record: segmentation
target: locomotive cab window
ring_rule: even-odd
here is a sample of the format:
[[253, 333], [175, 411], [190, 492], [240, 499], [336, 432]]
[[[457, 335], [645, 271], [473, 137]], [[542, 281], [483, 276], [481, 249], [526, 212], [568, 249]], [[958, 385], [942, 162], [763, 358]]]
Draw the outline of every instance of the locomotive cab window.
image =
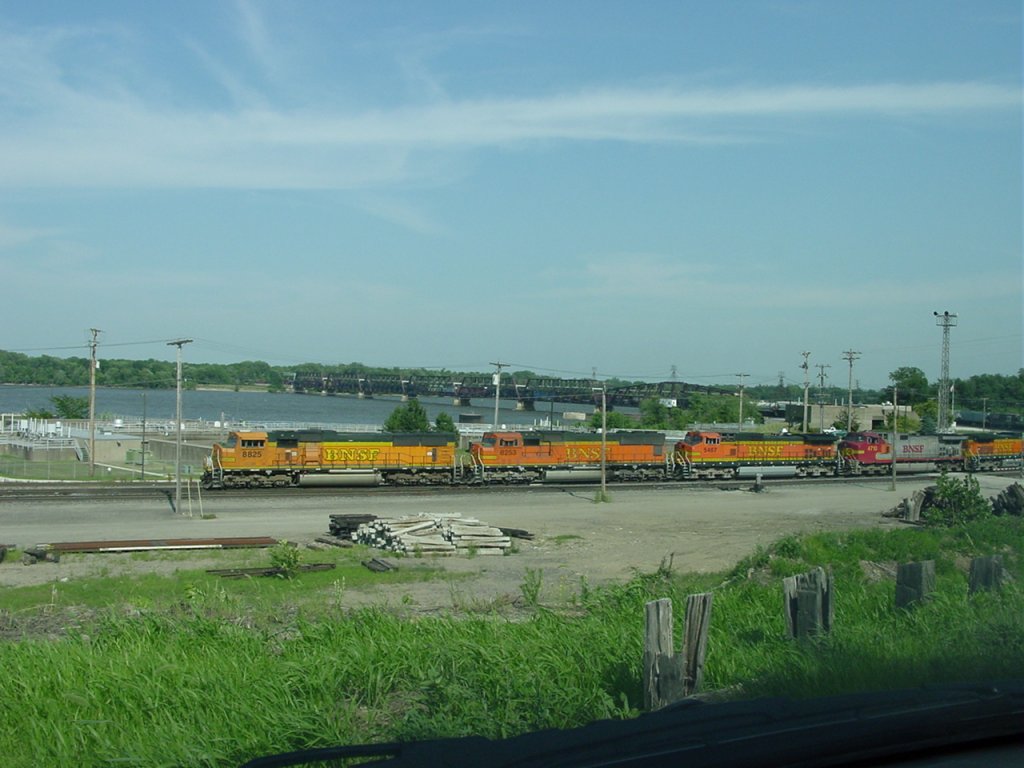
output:
[[500, 441], [499, 445], [503, 447], [514, 447], [518, 446], [518, 438], [507, 439], [503, 438]]
[[495, 438], [491, 436], [492, 437], [484, 437], [481, 442], [481, 445], [488, 448], [493, 448], [496, 442]]
[[265, 441], [261, 440], [242, 440], [242, 448], [263, 448], [265, 445]]

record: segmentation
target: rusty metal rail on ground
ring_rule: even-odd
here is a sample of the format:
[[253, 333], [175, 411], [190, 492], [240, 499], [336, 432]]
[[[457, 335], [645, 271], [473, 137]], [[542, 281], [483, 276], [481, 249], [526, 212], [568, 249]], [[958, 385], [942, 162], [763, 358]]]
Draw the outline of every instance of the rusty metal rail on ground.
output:
[[220, 549], [251, 548], [268, 548], [277, 544], [278, 540], [271, 537], [217, 537], [213, 538], [184, 538], [125, 540], [109, 540], [74, 542], [59, 542], [37, 545], [37, 549], [66, 553], [129, 552], [134, 551], [161, 550]]

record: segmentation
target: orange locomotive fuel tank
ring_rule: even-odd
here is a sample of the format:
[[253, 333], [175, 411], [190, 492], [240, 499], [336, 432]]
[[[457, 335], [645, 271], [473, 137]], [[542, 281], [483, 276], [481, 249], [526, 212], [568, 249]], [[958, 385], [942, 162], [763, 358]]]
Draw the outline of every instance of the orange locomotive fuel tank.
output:
[[452, 482], [456, 475], [457, 435], [444, 433], [343, 433], [330, 430], [290, 430], [263, 432], [230, 432], [225, 442], [214, 445], [203, 480], [207, 488], [293, 485], [328, 479], [363, 484], [439, 484]]
[[[588, 481], [600, 479], [602, 441], [600, 433], [580, 433], [556, 431], [534, 431], [530, 432], [487, 432], [469, 447], [478, 478], [485, 482]], [[666, 479], [669, 475], [669, 454], [665, 446], [665, 437], [663, 433], [634, 431], [608, 432], [604, 442], [606, 470], [609, 478], [619, 481]]]
[[758, 433], [729, 435], [707, 431], [691, 431], [675, 447], [675, 461], [678, 476], [685, 478], [725, 478], [760, 474], [768, 476], [821, 476], [835, 474], [837, 467], [836, 437], [829, 435], [771, 435]]

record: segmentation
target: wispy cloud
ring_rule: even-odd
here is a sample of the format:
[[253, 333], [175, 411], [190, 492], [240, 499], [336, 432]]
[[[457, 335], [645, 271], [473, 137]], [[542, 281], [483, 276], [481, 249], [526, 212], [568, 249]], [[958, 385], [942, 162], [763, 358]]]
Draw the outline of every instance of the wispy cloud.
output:
[[448, 232], [444, 226], [419, 207], [400, 200], [378, 196], [365, 196], [355, 203], [356, 207], [383, 220], [399, 225], [408, 230], [426, 235], [443, 235]]
[[[757, 140], [760, 130], [774, 135], [802, 118], [849, 118], [900, 119], [908, 116], [961, 115], [1020, 109], [1022, 98], [1017, 86], [977, 82], [885, 83], [838, 86], [801, 85], [707, 89], [596, 87], [527, 98], [460, 99], [449, 94], [432, 103], [388, 109], [335, 108], [327, 97], [304, 108], [278, 106], [213, 57], [202, 53], [212, 80], [232, 95], [231, 104], [217, 108], [173, 106], [173, 99], [153, 104], [146, 90], [119, 79], [100, 63], [90, 77], [70, 77], [62, 55], [62, 42], [88, 31], [52, 31], [40, 36], [0, 34], [0, 186], [142, 186], [276, 188], [372, 188], [407, 180], [430, 163], [410, 163], [410, 156], [519, 145], [547, 147], [551, 142], [709, 143]], [[262, 18], [248, 2], [237, 5], [248, 50], [263, 62], [273, 61], [273, 46]]]
[[52, 230], [13, 226], [0, 221], [0, 252], [5, 250], [18, 247], [46, 238], [51, 238], [58, 233]]
[[[798, 280], [790, 272], [774, 275], [744, 269], [738, 272], [732, 265], [669, 257], [661, 254], [614, 254], [547, 271], [539, 282], [543, 285], [557, 285], [557, 289], [537, 291], [535, 295], [561, 299], [634, 301], [644, 303], [655, 301], [673, 302], [681, 308], [736, 307], [778, 309], [781, 296], [786, 303], [804, 308], [826, 309], [844, 306], [850, 301], [850, 289], [827, 274], [820, 277], [808, 273]], [[1020, 273], [980, 270], [969, 275], [916, 281], [914, 293], [926, 305], [947, 301], [968, 301], [1020, 296]], [[877, 306], [907, 305], [915, 302], [908, 297], [906, 286], [880, 278], [858, 285], [859, 294], [870, 295]]]

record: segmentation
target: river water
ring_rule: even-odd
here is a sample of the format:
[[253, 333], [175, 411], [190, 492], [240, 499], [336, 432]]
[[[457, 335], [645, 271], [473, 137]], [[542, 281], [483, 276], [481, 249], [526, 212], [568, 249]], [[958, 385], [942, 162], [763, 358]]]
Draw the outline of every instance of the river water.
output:
[[[401, 402], [398, 396], [361, 399], [354, 395], [323, 396], [315, 394], [275, 393], [244, 391], [203, 390], [189, 391], [182, 392], [182, 419], [188, 421], [199, 420], [237, 424], [284, 423], [329, 425], [381, 425]], [[96, 388], [96, 418], [105, 421], [120, 419], [135, 421], [141, 419], [175, 421], [175, 393], [174, 389], [150, 390]], [[31, 410], [53, 410], [52, 396], [63, 395], [88, 398], [88, 387], [61, 387], [0, 385], [0, 414], [19, 414]], [[552, 417], [556, 428], [562, 422], [564, 411], [585, 411], [589, 414], [593, 409], [577, 405], [538, 403], [536, 412], [516, 411], [514, 402], [499, 402], [499, 423], [522, 426], [542, 424]], [[486, 425], [494, 420], [494, 401], [475, 401], [469, 406], [456, 406], [447, 398], [419, 398], [432, 423], [440, 412], [447, 412], [458, 423], [461, 415], [473, 415]]]

